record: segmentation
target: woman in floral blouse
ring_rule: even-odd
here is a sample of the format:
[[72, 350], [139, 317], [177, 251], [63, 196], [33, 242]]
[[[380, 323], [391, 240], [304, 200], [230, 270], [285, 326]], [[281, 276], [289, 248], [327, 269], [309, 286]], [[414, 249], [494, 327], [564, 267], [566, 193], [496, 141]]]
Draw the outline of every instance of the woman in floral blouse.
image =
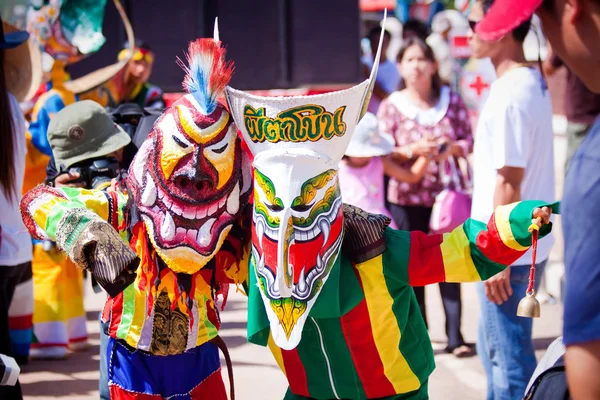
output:
[[[452, 155], [454, 159], [466, 156], [472, 151], [473, 138], [467, 109], [459, 95], [442, 84], [438, 74], [436, 62], [431, 48], [422, 39], [412, 38], [407, 41], [399, 52], [397, 61], [403, 80], [401, 90], [394, 92], [381, 104], [378, 114], [380, 129], [393, 135], [397, 146], [394, 153], [394, 159], [401, 166], [409, 169], [419, 156], [431, 157], [431, 161], [421, 181], [416, 183], [403, 182], [390, 178], [388, 189], [388, 199], [390, 210], [396, 223], [402, 229], [429, 232], [429, 222], [435, 198], [443, 188], [438, 165]], [[448, 338], [448, 351], [458, 356], [474, 355], [472, 351], [465, 343], [460, 330], [461, 307], [460, 292], [460, 285], [455, 283], [439, 283], [446, 317], [446, 331]], [[414, 287], [423, 316], [426, 322], [424, 287]]]

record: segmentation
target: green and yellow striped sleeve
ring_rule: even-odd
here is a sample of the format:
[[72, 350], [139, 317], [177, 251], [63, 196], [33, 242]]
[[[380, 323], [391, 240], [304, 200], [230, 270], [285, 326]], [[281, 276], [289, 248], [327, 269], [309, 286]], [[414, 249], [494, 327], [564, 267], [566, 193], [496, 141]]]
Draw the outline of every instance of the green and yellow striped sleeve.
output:
[[[469, 282], [485, 280], [498, 273], [521, 257], [531, 246], [531, 234], [529, 230], [532, 223], [533, 211], [537, 208], [547, 206], [555, 213], [559, 213], [559, 203], [550, 204], [532, 200], [497, 207], [488, 224], [470, 219], [449, 233], [441, 235], [428, 235], [418, 232], [410, 232], [410, 253], [408, 271], [409, 285], [420, 286], [440, 282]], [[551, 232], [551, 223], [540, 228], [540, 238]]]

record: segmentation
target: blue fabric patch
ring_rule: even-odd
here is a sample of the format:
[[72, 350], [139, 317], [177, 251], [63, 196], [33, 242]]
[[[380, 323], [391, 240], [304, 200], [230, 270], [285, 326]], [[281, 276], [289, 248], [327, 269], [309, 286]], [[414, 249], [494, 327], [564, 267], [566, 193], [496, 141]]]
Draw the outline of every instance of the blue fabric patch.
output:
[[220, 368], [220, 361], [217, 347], [211, 343], [206, 343], [183, 354], [164, 356], [158, 356], [139, 351], [131, 351], [117, 340], [109, 338], [107, 350], [109, 385], [114, 384], [126, 390], [145, 394], [160, 395], [164, 398], [177, 395], [183, 400], [190, 398], [185, 396], [209, 376]]
[[55, 114], [65, 107], [64, 101], [63, 100], [58, 93], [54, 93], [46, 98], [44, 105], [40, 108], [30, 124], [29, 129], [32, 139], [32, 143], [37, 150], [46, 155], [52, 156], [52, 151], [47, 138], [47, 133], [51, 115]]
[[565, 184], [561, 211], [565, 246], [564, 262], [565, 270], [564, 344], [568, 345], [600, 340], [600, 245], [600, 231], [596, 217], [598, 204], [600, 204], [600, 118], [594, 124], [581, 144], [570, 162]]
[[14, 356], [28, 356], [29, 354], [31, 344], [33, 337], [33, 329], [15, 330], [10, 330], [11, 348]]

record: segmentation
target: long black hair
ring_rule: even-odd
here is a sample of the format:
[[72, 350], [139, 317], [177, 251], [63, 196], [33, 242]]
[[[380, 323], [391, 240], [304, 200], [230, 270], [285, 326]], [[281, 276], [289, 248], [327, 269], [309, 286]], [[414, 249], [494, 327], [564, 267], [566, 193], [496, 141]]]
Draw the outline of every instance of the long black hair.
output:
[[[432, 49], [423, 39], [417, 37], [413, 37], [405, 41], [399, 52], [397, 56], [397, 62], [399, 65], [402, 61], [406, 52], [410, 47], [414, 46], [418, 46], [422, 50], [424, 55], [426, 59], [433, 63], [436, 63], [436, 59]], [[440, 95], [442, 86], [442, 81], [437, 70], [433, 76], [431, 84], [433, 93], [435, 98], [438, 99]], [[400, 84], [399, 90], [405, 89], [406, 87], [404, 80], [402, 80]]]
[[15, 157], [15, 150], [14, 146], [15, 140], [15, 135], [10, 101], [6, 81], [4, 66], [5, 50], [0, 48], [0, 185], [4, 194], [9, 201], [13, 201], [18, 197], [16, 187], [16, 176], [14, 163]]

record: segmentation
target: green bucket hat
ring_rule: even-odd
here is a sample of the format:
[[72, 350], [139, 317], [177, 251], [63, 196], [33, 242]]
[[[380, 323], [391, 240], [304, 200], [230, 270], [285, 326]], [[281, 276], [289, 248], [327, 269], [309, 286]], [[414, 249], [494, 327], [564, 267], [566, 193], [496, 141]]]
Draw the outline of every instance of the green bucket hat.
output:
[[83, 100], [70, 105], [61, 110], [51, 119], [48, 129], [47, 136], [58, 168], [62, 166], [68, 168], [81, 161], [105, 156], [126, 146], [131, 142], [130, 136], [119, 126], [113, 122], [102, 106], [92, 100]]

